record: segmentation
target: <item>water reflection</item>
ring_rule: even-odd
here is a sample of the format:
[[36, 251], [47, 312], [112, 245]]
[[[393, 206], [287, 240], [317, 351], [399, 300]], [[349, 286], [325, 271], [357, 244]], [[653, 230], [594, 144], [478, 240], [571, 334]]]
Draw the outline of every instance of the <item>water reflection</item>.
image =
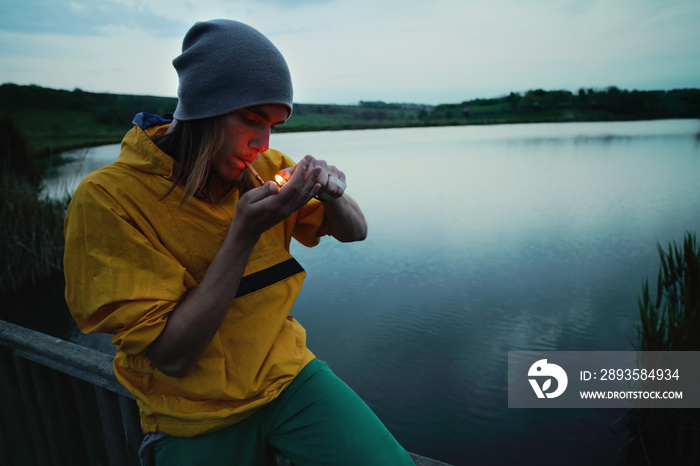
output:
[[[636, 338], [636, 301], [644, 277], [657, 275], [656, 243], [682, 238], [686, 230], [700, 231], [700, 149], [695, 138], [700, 127], [697, 119], [631, 123], [551, 124], [274, 134], [271, 145], [298, 160], [308, 152], [340, 167], [348, 176], [348, 193], [362, 205], [371, 228], [366, 242], [344, 246], [327, 240], [317, 249], [294, 247], [293, 252], [308, 272], [307, 281], [293, 312], [307, 329], [310, 348], [361, 394], [410, 450], [458, 464], [614, 464], [621, 441], [606, 427], [621, 414], [614, 410], [508, 410], [506, 387], [508, 350], [630, 350]], [[118, 147], [101, 147], [94, 164], [105, 164], [116, 158]], [[546, 457], [531, 445], [539, 445], [546, 438], [550, 449]], [[66, 166], [77, 180], [85, 176]]]
[[[371, 228], [367, 242], [352, 247], [323, 245], [323, 254], [298, 248], [295, 253], [308, 270], [307, 286], [294, 309], [307, 328], [311, 347], [365, 397], [411, 448], [462, 465], [474, 460], [481, 464], [614, 464], [622, 441], [607, 427], [621, 415], [616, 410], [569, 410], [547, 413], [507, 409], [506, 372], [508, 350], [630, 350], [636, 337], [636, 298], [645, 275], [655, 276], [658, 265], [655, 244], [681, 237], [686, 230], [700, 227], [699, 158], [694, 138], [698, 121], [611, 124], [532, 125], [353, 132], [309, 135], [278, 135], [277, 146], [292, 156], [309, 152], [332, 161], [348, 173], [348, 192], [363, 204]], [[546, 458], [533, 453], [531, 441], [539, 443], [546, 437], [551, 450]], [[324, 296], [345, 297], [329, 308]]]
[[118, 143], [109, 145], [78, 149], [67, 151], [61, 154], [62, 159], [70, 162], [56, 165], [49, 170], [43, 181], [43, 193], [52, 198], [59, 198], [71, 195], [85, 176], [95, 170], [111, 163], [116, 160], [119, 154], [120, 146]]

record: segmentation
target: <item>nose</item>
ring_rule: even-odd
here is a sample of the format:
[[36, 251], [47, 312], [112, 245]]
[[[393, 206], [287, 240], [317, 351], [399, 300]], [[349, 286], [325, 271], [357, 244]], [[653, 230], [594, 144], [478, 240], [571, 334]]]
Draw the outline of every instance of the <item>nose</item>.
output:
[[267, 151], [269, 148], [270, 128], [259, 128], [255, 133], [253, 137], [249, 143], [249, 147], [260, 153]]

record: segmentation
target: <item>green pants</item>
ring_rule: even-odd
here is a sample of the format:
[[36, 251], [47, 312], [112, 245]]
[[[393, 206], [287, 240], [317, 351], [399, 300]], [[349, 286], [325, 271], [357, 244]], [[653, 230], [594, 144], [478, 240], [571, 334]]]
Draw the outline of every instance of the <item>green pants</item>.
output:
[[290, 459], [295, 466], [328, 465], [369, 466], [374, 465], [413, 466], [413, 462], [408, 454], [399, 444], [365, 403], [320, 360], [314, 360], [307, 365], [279, 397], [242, 422], [216, 432], [191, 438], [180, 438], [169, 436], [155, 444], [156, 464], [170, 466], [225, 466], [255, 466], [264, 464], [267, 444], [274, 446]]

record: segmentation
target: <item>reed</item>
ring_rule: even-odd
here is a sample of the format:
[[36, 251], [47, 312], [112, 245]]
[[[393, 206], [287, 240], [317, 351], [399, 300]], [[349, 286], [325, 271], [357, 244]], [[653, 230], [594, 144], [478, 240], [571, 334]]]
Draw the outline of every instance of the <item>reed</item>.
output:
[[0, 179], [0, 195], [3, 199], [0, 203], [0, 293], [15, 292], [23, 288], [32, 286], [42, 279], [54, 273], [62, 271], [62, 259], [64, 247], [63, 222], [69, 199], [55, 200], [39, 197], [37, 188], [26, 180], [5, 174]]
[[700, 351], [700, 250], [694, 233], [687, 233], [681, 246], [672, 241], [667, 251], [657, 244], [661, 265], [658, 275], [656, 297], [650, 296], [648, 278], [644, 283], [642, 293], [638, 300], [641, 323], [638, 327], [639, 351]]
[[[681, 245], [673, 241], [666, 250], [657, 244], [661, 264], [656, 283], [656, 297], [650, 295], [648, 278], [643, 284], [642, 293], [638, 298], [640, 321], [638, 328], [638, 351], [700, 351], [700, 253], [695, 234], [687, 232]], [[700, 414], [697, 409], [633, 409], [628, 412], [627, 425], [631, 435], [628, 445], [628, 464], [700, 464]]]

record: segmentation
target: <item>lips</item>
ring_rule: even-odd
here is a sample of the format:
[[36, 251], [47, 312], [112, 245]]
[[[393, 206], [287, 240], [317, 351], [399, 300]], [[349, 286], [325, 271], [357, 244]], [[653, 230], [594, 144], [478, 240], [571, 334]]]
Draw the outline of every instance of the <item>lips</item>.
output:
[[237, 156], [233, 156], [229, 158], [229, 166], [230, 166], [234, 169], [243, 171], [246, 168], [245, 163], [247, 159], [242, 157]]

